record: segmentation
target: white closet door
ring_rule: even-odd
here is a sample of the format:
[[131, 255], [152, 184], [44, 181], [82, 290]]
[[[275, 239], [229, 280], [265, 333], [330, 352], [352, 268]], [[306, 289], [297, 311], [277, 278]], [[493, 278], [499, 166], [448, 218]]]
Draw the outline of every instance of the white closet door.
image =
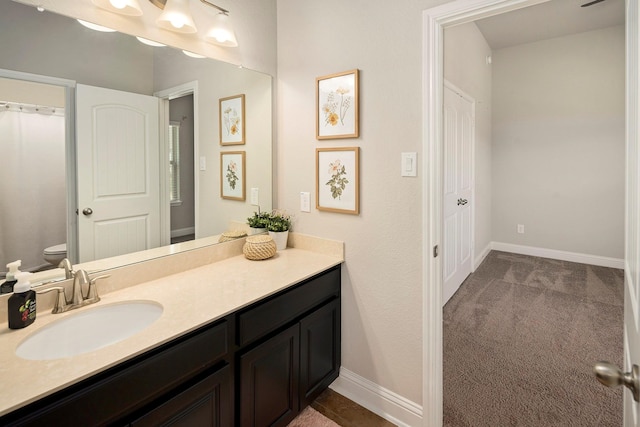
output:
[[472, 207], [473, 175], [472, 154], [474, 135], [474, 108], [473, 101], [460, 95], [448, 85], [444, 87], [444, 109], [443, 113], [444, 125], [444, 175], [443, 184], [444, 188], [443, 225], [443, 306], [450, 299], [462, 283], [471, 272], [472, 262]]

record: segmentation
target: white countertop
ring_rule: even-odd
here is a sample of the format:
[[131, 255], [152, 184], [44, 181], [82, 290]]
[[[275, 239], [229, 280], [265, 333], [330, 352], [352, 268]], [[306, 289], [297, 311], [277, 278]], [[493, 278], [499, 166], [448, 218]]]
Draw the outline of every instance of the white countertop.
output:
[[[101, 295], [102, 300], [98, 303], [62, 314], [53, 314], [39, 310], [34, 324], [21, 330], [9, 330], [4, 323], [0, 325], [0, 416], [5, 414], [171, 340], [187, 332], [191, 331], [341, 263], [342, 257], [293, 248], [277, 253], [273, 258], [262, 261], [249, 261], [241, 255], [172, 275]], [[147, 328], [131, 337], [102, 349], [69, 358], [44, 361], [23, 360], [15, 355], [15, 349], [23, 340], [43, 326], [62, 318], [102, 305], [131, 300], [149, 300], [159, 302], [163, 307], [163, 315]]]

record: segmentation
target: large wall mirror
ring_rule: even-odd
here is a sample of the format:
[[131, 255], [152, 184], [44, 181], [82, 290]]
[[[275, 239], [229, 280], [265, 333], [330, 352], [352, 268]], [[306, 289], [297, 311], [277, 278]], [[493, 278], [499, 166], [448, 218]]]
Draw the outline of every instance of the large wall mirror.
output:
[[[0, 272], [7, 263], [21, 258], [23, 270], [47, 272], [39, 276], [51, 280], [63, 272], [53, 267], [61, 253], [92, 272], [215, 243], [222, 232], [243, 226], [244, 220], [259, 208], [270, 211], [272, 204], [272, 76], [206, 58], [193, 58], [172, 47], [155, 47], [124, 34], [98, 32], [81, 26], [76, 20], [13, 2], [0, 2], [0, 31], [7, 42], [0, 44], [0, 131], [4, 160], [0, 173]], [[220, 145], [218, 100], [244, 94], [245, 143], [241, 145]], [[221, 198], [221, 156], [225, 151], [244, 152], [245, 200]], [[142, 114], [140, 122], [114, 111], [100, 110], [107, 121], [95, 122], [97, 114], [86, 98], [101, 105], [111, 105], [111, 95], [156, 103], [157, 111]], [[135, 195], [155, 193], [150, 203], [154, 217], [145, 210], [109, 218], [105, 215], [122, 203], [131, 205]], [[148, 140], [138, 145], [121, 133], [130, 128]]]

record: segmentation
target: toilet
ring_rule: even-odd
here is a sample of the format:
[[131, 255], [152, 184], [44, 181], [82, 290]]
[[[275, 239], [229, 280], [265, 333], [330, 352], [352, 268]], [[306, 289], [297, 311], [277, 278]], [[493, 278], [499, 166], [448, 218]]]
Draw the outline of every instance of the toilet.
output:
[[43, 256], [44, 260], [48, 262], [48, 263], [57, 267], [62, 260], [67, 257], [67, 252], [66, 243], [56, 245], [46, 248], [43, 252]]

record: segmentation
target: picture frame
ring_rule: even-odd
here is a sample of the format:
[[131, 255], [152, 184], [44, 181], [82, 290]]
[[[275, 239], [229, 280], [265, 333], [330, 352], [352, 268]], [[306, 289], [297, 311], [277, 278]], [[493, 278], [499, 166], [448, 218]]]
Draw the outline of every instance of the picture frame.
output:
[[241, 94], [219, 99], [219, 129], [220, 145], [245, 145], [245, 95]]
[[359, 137], [359, 69], [352, 70], [316, 78], [316, 139], [321, 140]]
[[358, 215], [360, 209], [359, 202], [360, 198], [359, 189], [359, 147], [342, 147], [338, 148], [316, 148], [316, 210]]
[[221, 198], [225, 199], [243, 201], [246, 199], [246, 151], [230, 151], [220, 153], [220, 188]]

